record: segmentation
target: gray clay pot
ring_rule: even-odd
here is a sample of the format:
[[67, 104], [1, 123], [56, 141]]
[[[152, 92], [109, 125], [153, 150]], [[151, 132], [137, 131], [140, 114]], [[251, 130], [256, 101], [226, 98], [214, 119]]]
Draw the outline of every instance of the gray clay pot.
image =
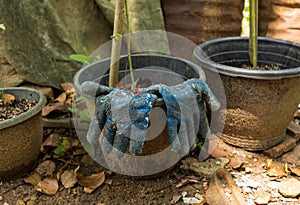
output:
[[[197, 47], [194, 51], [194, 55], [202, 67], [206, 74], [208, 84], [222, 104], [219, 118], [220, 122], [225, 122], [224, 130], [218, 130], [223, 140], [230, 144], [250, 150], [265, 150], [281, 142], [286, 134], [286, 130], [300, 101], [300, 45], [292, 42], [277, 39], [262, 37], [258, 37], [258, 65], [277, 65], [283, 69], [279, 70], [253, 70], [243, 69], [241, 65], [249, 65], [248, 48], [248, 38], [240, 37], [228, 37], [207, 41]], [[219, 83], [213, 76], [220, 74], [221, 80]], [[225, 89], [225, 95], [220, 95], [222, 89]]]
[[26, 174], [35, 167], [40, 150], [43, 137], [43, 128], [42, 115], [41, 111], [46, 102], [45, 96], [36, 90], [27, 88], [17, 87], [15, 88], [0, 88], [7, 94], [11, 94], [20, 99], [36, 100], [37, 104], [33, 108], [13, 118], [0, 122], [0, 179], [6, 181]]

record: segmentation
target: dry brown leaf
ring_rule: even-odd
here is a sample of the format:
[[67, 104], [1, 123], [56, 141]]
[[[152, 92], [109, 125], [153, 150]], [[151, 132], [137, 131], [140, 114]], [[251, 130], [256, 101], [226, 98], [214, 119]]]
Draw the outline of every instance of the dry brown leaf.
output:
[[102, 172], [88, 176], [77, 176], [77, 179], [79, 184], [84, 187], [84, 192], [88, 193], [92, 193], [94, 190], [104, 183], [105, 179], [105, 175], [104, 171]]
[[83, 155], [87, 154], [85, 150], [83, 149], [79, 149], [75, 150], [72, 152], [73, 156]]
[[49, 115], [51, 113], [55, 112], [66, 113], [68, 112], [67, 108], [64, 104], [58, 103], [51, 103], [43, 107], [42, 112], [42, 116], [45, 117]]
[[271, 177], [283, 177], [287, 175], [288, 169], [287, 164], [286, 164], [283, 166], [273, 163], [273, 161], [269, 159], [268, 161], [267, 159], [267, 175]]
[[176, 188], [179, 188], [184, 186], [190, 183], [198, 183], [199, 181], [195, 179], [182, 179], [176, 186]]
[[60, 85], [64, 91], [68, 93], [69, 91], [73, 91], [74, 89], [74, 87], [72, 83], [70, 82], [66, 82], [64, 83], [63, 83]]
[[25, 182], [30, 184], [34, 186], [36, 186], [41, 180], [41, 175], [36, 171], [35, 170], [32, 174], [24, 179]]
[[173, 193], [173, 198], [172, 196], [171, 204], [175, 204], [182, 198], [182, 194], [177, 193]]
[[62, 93], [53, 101], [63, 105], [65, 104], [67, 98], [67, 94], [64, 92]]
[[63, 172], [60, 179], [61, 182], [64, 187], [64, 188], [68, 188], [72, 187], [76, 184], [77, 180], [76, 175], [76, 171], [74, 170], [67, 170]]
[[292, 173], [300, 177], [300, 168], [298, 167], [294, 167], [296, 168], [289, 168]]
[[16, 99], [15, 96], [14, 96], [10, 94], [4, 94], [4, 104], [9, 105], [15, 102]]
[[54, 171], [55, 171], [56, 167], [55, 163], [54, 162], [50, 160], [47, 160], [39, 164], [35, 170], [36, 171], [42, 176], [52, 176]]
[[45, 151], [47, 146], [52, 147], [57, 147], [61, 144], [61, 140], [59, 140], [59, 135], [57, 134], [51, 134], [50, 136], [49, 134], [49, 138], [48, 136], [45, 141], [42, 143], [41, 147], [41, 151], [43, 152]]
[[35, 187], [35, 190], [39, 192], [44, 193], [48, 195], [53, 195], [57, 193], [59, 186], [58, 187], [58, 182], [55, 178], [49, 177], [46, 178], [38, 183]]

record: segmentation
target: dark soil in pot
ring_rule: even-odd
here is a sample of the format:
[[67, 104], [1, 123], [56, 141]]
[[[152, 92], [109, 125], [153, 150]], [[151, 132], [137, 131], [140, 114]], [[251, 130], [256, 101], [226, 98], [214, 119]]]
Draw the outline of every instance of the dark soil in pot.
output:
[[0, 121], [2, 121], [8, 119], [13, 118], [19, 115], [20, 114], [25, 112], [35, 106], [38, 103], [35, 101], [31, 101], [27, 99], [12, 99], [11, 102], [7, 103], [6, 102], [5, 100], [0, 99]]
[[[258, 61], [259, 65], [276, 65], [282, 68], [281, 70], [255, 70], [241, 69], [242, 65], [249, 65], [248, 50], [248, 38], [233, 37], [212, 40], [201, 44], [195, 51], [195, 56], [204, 69], [207, 75], [207, 82], [223, 105], [223, 109], [220, 112], [220, 118], [221, 122], [225, 122], [224, 130], [218, 130], [225, 142], [250, 150], [262, 150], [267, 149], [281, 142], [285, 134], [287, 126], [292, 119], [300, 99], [300, 45], [291, 42], [268, 38], [259, 37], [259, 48]], [[215, 82], [212, 76], [220, 73], [221, 82]], [[225, 95], [219, 95], [221, 89], [225, 89]]]

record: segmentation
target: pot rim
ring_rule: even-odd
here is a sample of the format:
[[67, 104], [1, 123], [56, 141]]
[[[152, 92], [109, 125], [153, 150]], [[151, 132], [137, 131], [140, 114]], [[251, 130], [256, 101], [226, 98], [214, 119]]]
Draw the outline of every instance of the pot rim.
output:
[[[230, 66], [217, 63], [212, 61], [208, 58], [206, 53], [203, 49], [209, 48], [213, 45], [221, 44], [224, 42], [232, 41], [239, 42], [243, 42], [248, 41], [248, 37], [234, 36], [236, 37], [229, 37], [219, 38], [211, 40], [206, 41], [199, 45], [195, 48], [193, 54], [197, 61], [201, 63], [205, 68], [216, 73], [219, 73], [235, 77], [243, 77], [257, 79], [262, 79], [269, 80], [287, 78], [300, 76], [300, 59], [299, 62], [299, 67], [292, 68], [280, 70], [251, 70], [238, 67]], [[278, 45], [283, 45], [287, 47], [288, 46], [299, 51], [300, 54], [300, 44], [290, 41], [273, 38], [267, 37], [263, 37], [259, 36], [258, 41], [264, 42], [270, 44], [274, 43]]]
[[[197, 67], [198, 68], [196, 72], [198, 73], [199, 79], [203, 80], [204, 82], [206, 81], [206, 77], [205, 73], [200, 66], [195, 63], [192, 62], [179, 57], [173, 57], [175, 56], [157, 54], [153, 53], [154, 54], [133, 54], [132, 57], [154, 56], [157, 57], [163, 57], [171, 59], [183, 61], [184, 62], [192, 67], [196, 68]], [[79, 76], [92, 66], [96, 64], [98, 64], [102, 62], [110, 61], [110, 58], [106, 58], [98, 61], [96, 61], [90, 64], [84, 65], [74, 76], [73, 80], [75, 89], [79, 94], [88, 99], [93, 100], [94, 98], [93, 96], [89, 96], [82, 92], [81, 88], [80, 87], [81, 83], [79, 81]], [[158, 98], [155, 103], [155, 105], [159, 105], [163, 104], [163, 100], [160, 98]], [[123, 55], [119, 57], [122, 58], [127, 58], [127, 55]], [[169, 72], [173, 74], [174, 74], [182, 76], [180, 74], [173, 72]], [[104, 74], [106, 75], [98, 76], [98, 78], [109, 75], [110, 74]], [[170, 71], [164, 70], [160, 70], [160, 72], [168, 72]], [[127, 70], [122, 70], [118, 72], [123, 72]], [[183, 76], [186, 81], [187, 77]], [[150, 70], [152, 69], [148, 69], [146, 70]]]
[[8, 87], [4, 88], [0, 88], [0, 90], [4, 90], [5, 91], [10, 90], [12, 91], [19, 90], [23, 92], [32, 92], [38, 94], [39, 98], [39, 99], [36, 105], [29, 110], [16, 116], [16, 117], [5, 120], [0, 122], [0, 130], [9, 127], [16, 125], [24, 121], [29, 119], [34, 116], [41, 111], [43, 106], [45, 106], [46, 102], [46, 99], [44, 95], [40, 92], [35, 89], [24, 87]]

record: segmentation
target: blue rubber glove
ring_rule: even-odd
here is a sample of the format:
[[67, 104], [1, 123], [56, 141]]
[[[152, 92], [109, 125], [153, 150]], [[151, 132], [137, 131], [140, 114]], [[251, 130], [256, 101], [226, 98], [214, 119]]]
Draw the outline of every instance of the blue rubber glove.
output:
[[164, 101], [166, 107], [168, 135], [171, 143], [171, 149], [178, 152], [181, 156], [186, 155], [195, 142], [198, 133], [204, 138], [210, 135], [210, 130], [205, 108], [205, 101], [212, 111], [219, 110], [220, 104], [209, 88], [206, 83], [198, 79], [191, 79], [175, 86], [155, 85], [147, 88], [141, 89], [141, 93], [149, 93], [160, 94]]
[[146, 131], [148, 124], [149, 113], [157, 97], [155, 95], [146, 93], [142, 94], [134, 94], [129, 91], [111, 88], [97, 84], [97, 83], [88, 81], [82, 84], [81, 88], [86, 94], [93, 95], [97, 95], [95, 105], [95, 112], [90, 124], [88, 133], [87, 134], [87, 141], [92, 144], [97, 145], [99, 137], [105, 125], [105, 131], [101, 142], [101, 146], [104, 153], [110, 153], [111, 151], [119, 157], [121, 157], [126, 151], [130, 141], [129, 151], [132, 154], [142, 153], [142, 147], [146, 138]]

